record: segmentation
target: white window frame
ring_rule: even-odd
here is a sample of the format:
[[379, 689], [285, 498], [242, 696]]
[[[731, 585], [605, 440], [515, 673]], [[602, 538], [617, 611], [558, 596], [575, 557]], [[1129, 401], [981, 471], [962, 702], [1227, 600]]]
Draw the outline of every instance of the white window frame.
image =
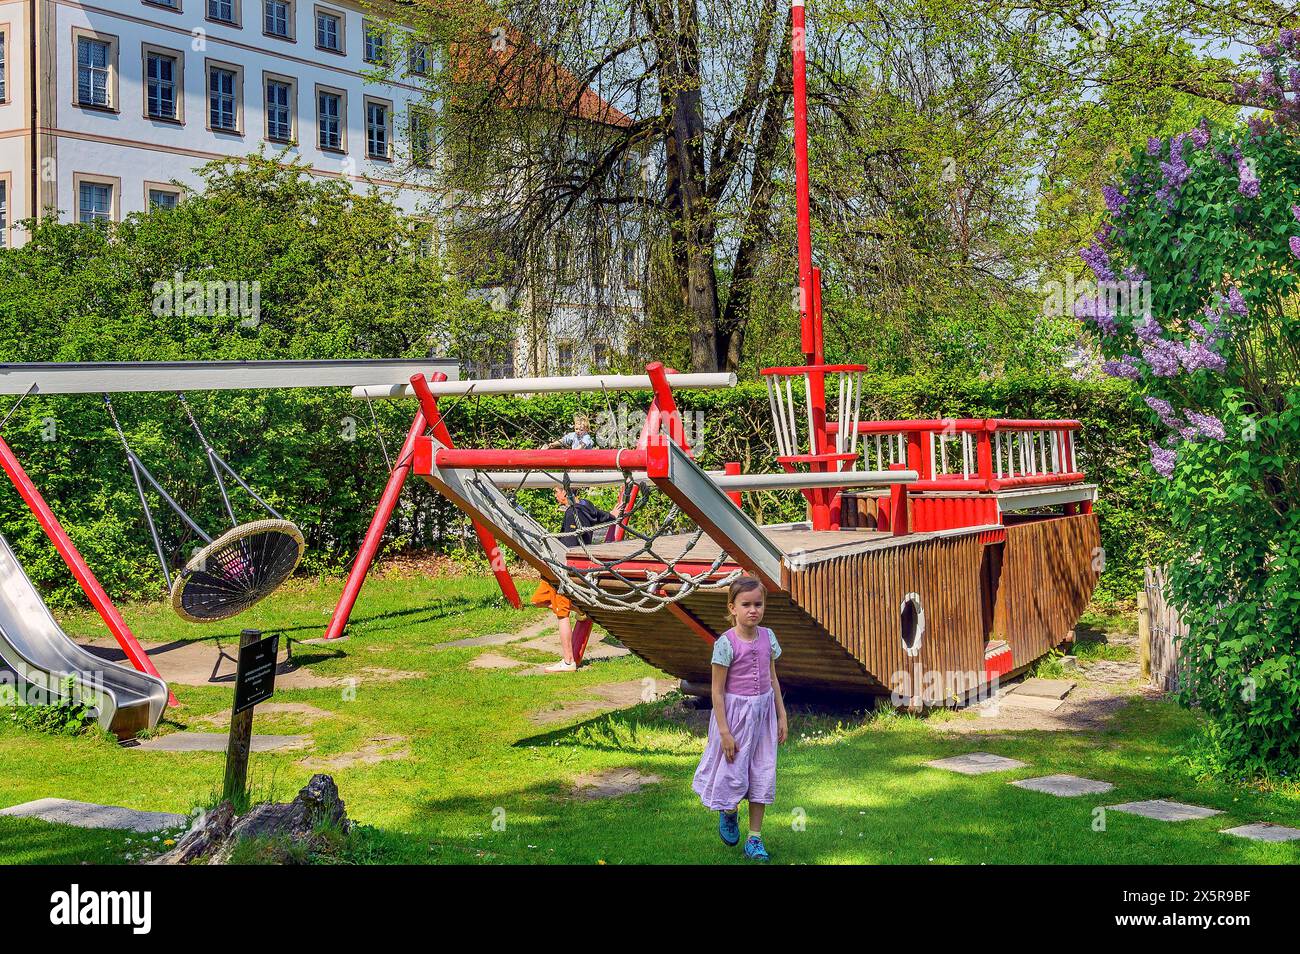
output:
[[286, 33], [282, 34], [276, 33], [267, 29], [267, 17], [271, 0], [263, 0], [262, 19], [262, 29], [263, 35], [291, 43], [296, 42], [296, 0], [274, 0], [285, 6], [287, 11]]
[[181, 189], [173, 184], [145, 180], [143, 184], [144, 207], [147, 212], [153, 208], [152, 200], [152, 193], [159, 192], [175, 195], [178, 204], [182, 201], [183, 193]]
[[[201, 0], [204, 4], [204, 17], [206, 21], [236, 28], [242, 28], [242, 0]], [[232, 18], [228, 19], [212, 16], [212, 4], [222, 2], [228, 2], [231, 8]]]
[[[98, 32], [80, 27], [72, 27], [72, 67], [73, 71], [72, 98], [73, 104], [81, 108], [115, 112], [119, 111], [118, 87], [119, 83], [119, 41], [117, 36]], [[107, 103], [82, 102], [80, 95], [80, 49], [82, 40], [106, 44], [108, 48], [106, 69], [108, 73], [105, 84]]]
[[[348, 128], [347, 115], [347, 91], [340, 88], [316, 84], [314, 91], [316, 122], [316, 146], [319, 151], [333, 154], [338, 153], [348, 153], [347, 132]], [[322, 141], [322, 122], [321, 99], [322, 93], [338, 97], [338, 129], [339, 143], [337, 147], [323, 146]]]
[[[206, 128], [211, 132], [222, 135], [243, 135], [245, 130], [244, 122], [243, 67], [237, 64], [207, 59], [205, 63], [204, 76], [204, 100]], [[233, 92], [234, 98], [234, 127], [213, 126], [212, 121], [212, 92], [211, 83], [214, 69], [234, 74]]]
[[[385, 22], [366, 17], [362, 19], [362, 58], [364, 62], [373, 65], [386, 65], [391, 58], [392, 44], [391, 30]], [[378, 39], [380, 49], [377, 56], [372, 56], [371, 45], [373, 39]]]
[[[164, 47], [145, 42], [141, 48], [141, 68], [143, 104], [143, 116], [150, 121], [172, 123], [179, 125], [184, 125], [185, 86], [184, 81], [184, 51]], [[150, 81], [148, 63], [150, 54], [170, 58], [174, 61], [173, 92], [174, 115], [170, 117], [153, 116], [150, 112], [149, 93]]]
[[[262, 75], [262, 89], [264, 120], [263, 136], [270, 142], [282, 145], [296, 145], [300, 141], [298, 125], [298, 81], [291, 76], [264, 71]], [[272, 82], [288, 86], [289, 90], [288, 110], [289, 114], [289, 135], [288, 140], [272, 137], [269, 123], [270, 117], [270, 107], [267, 86]]]
[[110, 187], [110, 197], [107, 221], [115, 223], [120, 221], [121, 178], [90, 173], [73, 172], [73, 195], [75, 211], [74, 220], [77, 224], [82, 224], [81, 211], [81, 191], [83, 185], [100, 185]]
[[[366, 158], [378, 161], [391, 161], [393, 157], [393, 118], [394, 106], [391, 101], [377, 97], [365, 96], [363, 102], [365, 145]], [[385, 113], [384, 131], [386, 148], [384, 154], [376, 154], [371, 151], [371, 133], [370, 110], [371, 105], [383, 106]]]
[[[312, 26], [315, 49], [340, 55], [346, 55], [346, 18], [343, 11], [328, 7], [317, 5], [313, 8]], [[319, 26], [319, 21], [322, 16], [333, 18], [337, 23], [336, 37], [337, 47], [322, 46], [320, 42], [321, 36]]]

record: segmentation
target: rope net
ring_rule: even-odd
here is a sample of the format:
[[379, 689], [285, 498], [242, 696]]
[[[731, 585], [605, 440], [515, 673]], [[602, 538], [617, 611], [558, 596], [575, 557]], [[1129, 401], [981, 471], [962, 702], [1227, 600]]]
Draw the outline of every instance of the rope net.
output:
[[[508, 499], [508, 509], [504, 509], [510, 535], [544, 563], [557, 581], [560, 592], [581, 605], [621, 612], [632, 611], [650, 613], [699, 591], [728, 587], [743, 571], [735, 567], [723, 570], [733, 560], [725, 551], [708, 546], [712, 542], [703, 529], [670, 500], [666, 508], [659, 507], [651, 480], [636, 480], [631, 472], [624, 470], [620, 501], [621, 513], [612, 513], [613, 519], [558, 531], [546, 530], [519, 502], [518, 491], [533, 473], [548, 477], [577, 504], [570, 472], [529, 471], [516, 491], [504, 495], [483, 471], [474, 471], [468, 482], [486, 498], [496, 496]], [[569, 562], [580, 553], [582, 566]]]

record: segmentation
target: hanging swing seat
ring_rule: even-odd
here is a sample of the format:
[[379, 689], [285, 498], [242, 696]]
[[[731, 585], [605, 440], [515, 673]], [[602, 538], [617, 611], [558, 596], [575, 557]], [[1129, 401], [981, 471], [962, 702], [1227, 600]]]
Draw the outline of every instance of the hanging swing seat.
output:
[[238, 615], [274, 592], [292, 575], [305, 553], [305, 540], [297, 526], [283, 519], [266, 519], [243, 524], [228, 531], [201, 549], [176, 576], [171, 587], [172, 608], [181, 618], [191, 622], [219, 621]]

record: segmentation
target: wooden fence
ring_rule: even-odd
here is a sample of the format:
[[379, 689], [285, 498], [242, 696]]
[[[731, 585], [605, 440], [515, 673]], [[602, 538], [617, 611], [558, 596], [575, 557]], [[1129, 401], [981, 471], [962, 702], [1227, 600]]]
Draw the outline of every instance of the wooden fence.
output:
[[1167, 600], [1168, 588], [1164, 567], [1147, 567], [1145, 571], [1144, 590], [1139, 599], [1139, 639], [1142, 656], [1142, 671], [1144, 676], [1149, 676], [1152, 685], [1164, 691], [1176, 691], [1179, 686], [1178, 642], [1188, 631], [1178, 612]]

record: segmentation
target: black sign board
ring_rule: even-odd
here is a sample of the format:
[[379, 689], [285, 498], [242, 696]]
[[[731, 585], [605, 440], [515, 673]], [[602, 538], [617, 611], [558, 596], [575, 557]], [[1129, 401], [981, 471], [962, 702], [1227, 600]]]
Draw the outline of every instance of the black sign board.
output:
[[240, 647], [235, 698], [233, 713], [237, 714], [248, 710], [273, 696], [279, 636], [278, 633]]

